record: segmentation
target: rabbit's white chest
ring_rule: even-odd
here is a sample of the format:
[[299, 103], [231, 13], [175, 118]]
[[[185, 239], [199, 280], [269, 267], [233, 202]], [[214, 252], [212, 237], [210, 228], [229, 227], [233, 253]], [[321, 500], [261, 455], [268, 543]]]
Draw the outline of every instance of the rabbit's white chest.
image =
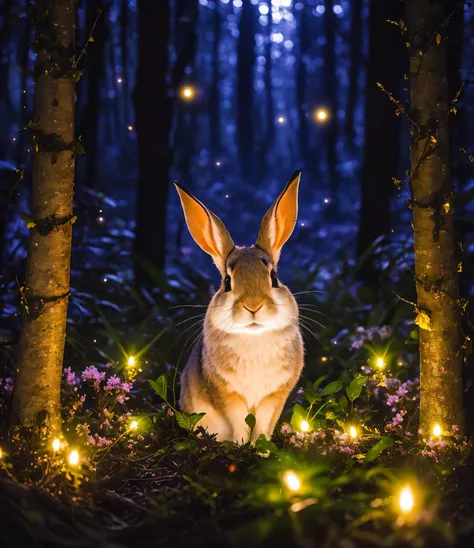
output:
[[243, 396], [247, 402], [250, 409], [255, 407], [267, 396], [276, 391], [289, 380], [293, 373], [283, 348], [279, 341], [273, 341], [273, 345], [263, 338], [259, 341], [243, 338], [239, 353], [235, 357], [235, 365], [230, 369], [226, 369], [222, 376], [233, 388], [235, 392]]

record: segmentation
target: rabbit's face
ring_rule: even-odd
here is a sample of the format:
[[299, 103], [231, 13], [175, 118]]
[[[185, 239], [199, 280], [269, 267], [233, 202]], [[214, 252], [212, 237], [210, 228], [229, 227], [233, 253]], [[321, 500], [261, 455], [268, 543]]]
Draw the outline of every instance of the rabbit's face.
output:
[[283, 330], [291, 326], [298, 327], [298, 308], [295, 300], [290, 291], [277, 279], [276, 268], [279, 260], [281, 249], [290, 236], [296, 224], [298, 209], [298, 193], [300, 173], [296, 172], [280, 195], [268, 210], [262, 221], [256, 245], [251, 247], [236, 248], [233, 241], [222, 220], [193, 196], [176, 184], [190, 233], [203, 250], [212, 256], [222, 275], [221, 287], [211, 301], [205, 322], [215, 329], [228, 333], [258, 334], [267, 331], [276, 331]]
[[284, 329], [289, 326], [298, 326], [298, 308], [295, 300], [290, 291], [278, 279], [270, 258], [266, 252], [257, 247], [237, 248], [232, 251], [226, 261], [226, 269], [221, 286], [211, 302], [208, 312], [208, 320], [214, 328], [229, 333], [242, 334], [259, 334], [266, 331], [275, 331]]

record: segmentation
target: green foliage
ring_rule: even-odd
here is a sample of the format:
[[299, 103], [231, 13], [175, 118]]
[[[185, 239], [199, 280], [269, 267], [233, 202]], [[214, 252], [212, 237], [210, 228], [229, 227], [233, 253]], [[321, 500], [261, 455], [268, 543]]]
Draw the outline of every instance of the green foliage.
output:
[[149, 380], [150, 385], [155, 393], [167, 403], [167, 397], [168, 387], [166, 375], [167, 374], [163, 374], [155, 380], [157, 381]]
[[354, 379], [346, 389], [346, 394], [348, 399], [352, 402], [358, 398], [361, 394], [363, 386], [367, 382], [367, 378], [363, 376], [359, 376]]
[[365, 458], [365, 462], [371, 462], [377, 458], [386, 449], [394, 445], [394, 441], [391, 437], [383, 436], [373, 445], [367, 453]]

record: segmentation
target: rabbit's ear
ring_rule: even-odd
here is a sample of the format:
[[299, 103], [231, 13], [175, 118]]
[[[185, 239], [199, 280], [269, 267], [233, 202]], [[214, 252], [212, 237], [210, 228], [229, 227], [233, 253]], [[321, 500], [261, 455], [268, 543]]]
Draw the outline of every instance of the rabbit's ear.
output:
[[235, 246], [230, 235], [221, 219], [208, 209], [197, 199], [175, 182], [175, 186], [178, 192], [184, 212], [187, 225], [192, 237], [203, 250], [212, 256], [221, 273], [225, 274], [225, 263], [226, 259]]
[[269, 255], [274, 265], [278, 263], [281, 249], [292, 233], [296, 223], [298, 211], [298, 191], [301, 174], [301, 172], [296, 171], [283, 191], [268, 210], [261, 224], [257, 242], [257, 246], [265, 250]]

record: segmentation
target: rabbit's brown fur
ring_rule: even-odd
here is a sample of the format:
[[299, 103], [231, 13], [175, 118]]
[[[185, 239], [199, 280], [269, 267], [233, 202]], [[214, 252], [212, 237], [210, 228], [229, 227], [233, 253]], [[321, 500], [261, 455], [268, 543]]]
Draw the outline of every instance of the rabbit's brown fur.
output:
[[[255, 440], [262, 434], [270, 438], [288, 396], [299, 378], [303, 365], [303, 344], [299, 326], [298, 307], [289, 290], [277, 280], [275, 270], [282, 246], [291, 234], [296, 221], [299, 174], [297, 174], [272, 206], [263, 220], [256, 246], [241, 248], [235, 247], [222, 221], [184, 190], [177, 186], [191, 234], [199, 245], [213, 257], [222, 274], [222, 284], [209, 305], [204, 323], [202, 343], [195, 347], [181, 377], [181, 408], [186, 412], [202, 412], [207, 413], [199, 423], [220, 440], [233, 440], [239, 443]], [[250, 430], [244, 419], [251, 413], [255, 415], [256, 424], [250, 440]]]

